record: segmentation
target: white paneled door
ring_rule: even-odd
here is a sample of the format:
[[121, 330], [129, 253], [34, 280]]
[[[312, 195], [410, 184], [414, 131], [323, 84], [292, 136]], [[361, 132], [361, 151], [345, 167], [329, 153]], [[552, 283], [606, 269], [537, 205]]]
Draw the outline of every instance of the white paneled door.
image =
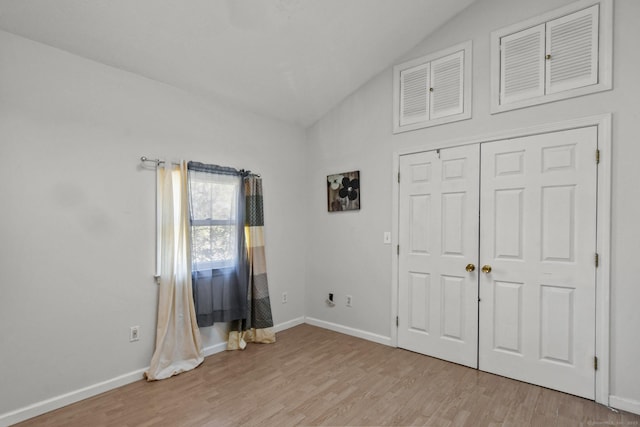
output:
[[593, 399], [594, 399], [595, 314], [596, 194], [597, 165], [595, 159], [597, 144], [597, 129], [593, 127], [482, 144], [481, 193], [481, 266], [490, 267], [490, 272], [480, 272], [479, 369]]
[[479, 145], [472, 145], [422, 153], [400, 157], [400, 207], [399, 304], [398, 345], [403, 348], [477, 368], [478, 293], [476, 264], [478, 257], [478, 219]]
[[596, 251], [597, 127], [579, 129], [400, 156], [399, 263], [398, 346], [486, 371], [593, 399], [595, 395], [595, 321]]

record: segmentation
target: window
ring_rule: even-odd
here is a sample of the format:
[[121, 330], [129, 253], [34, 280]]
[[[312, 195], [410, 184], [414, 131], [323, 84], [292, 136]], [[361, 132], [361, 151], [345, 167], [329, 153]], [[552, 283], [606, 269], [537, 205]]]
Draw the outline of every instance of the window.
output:
[[247, 302], [247, 290], [249, 269], [246, 256], [245, 229], [244, 173], [235, 169], [193, 162], [188, 163], [191, 234], [191, 261], [193, 296], [198, 326], [210, 326], [217, 322], [226, 322], [246, 318]]
[[471, 43], [470, 41], [442, 51], [398, 65], [394, 69], [394, 133], [398, 133], [470, 118], [471, 114]]
[[192, 267], [194, 271], [229, 268], [236, 265], [238, 254], [238, 227], [244, 226], [238, 224], [238, 200], [241, 177], [212, 173], [202, 173], [190, 171], [190, 178], [189, 182], [192, 237]]
[[515, 109], [606, 90], [611, 88], [612, 4], [610, 0], [583, 0], [566, 7], [527, 21], [510, 26], [492, 33], [492, 113]]

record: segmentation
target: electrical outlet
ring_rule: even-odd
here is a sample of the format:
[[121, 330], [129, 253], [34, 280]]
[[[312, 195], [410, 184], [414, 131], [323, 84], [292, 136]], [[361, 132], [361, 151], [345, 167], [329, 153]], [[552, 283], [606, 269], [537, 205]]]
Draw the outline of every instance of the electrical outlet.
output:
[[346, 298], [346, 306], [348, 307], [352, 307], [352, 297], [351, 295], [347, 295]]
[[139, 339], [139, 326], [134, 326], [130, 327], [130, 337], [129, 335], [130, 342], [138, 341]]
[[281, 300], [282, 304], [286, 304], [288, 300], [288, 296], [287, 292], [283, 292], [282, 295]]

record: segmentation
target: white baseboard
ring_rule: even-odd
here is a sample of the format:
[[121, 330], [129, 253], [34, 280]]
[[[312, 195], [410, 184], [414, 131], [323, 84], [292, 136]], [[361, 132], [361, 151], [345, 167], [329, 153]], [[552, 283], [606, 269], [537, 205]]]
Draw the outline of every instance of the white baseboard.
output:
[[227, 347], [227, 342], [222, 342], [203, 348], [204, 356], [205, 357], [211, 356], [211, 355], [225, 351]]
[[276, 325], [274, 327], [275, 332], [280, 332], [282, 331], [299, 325], [305, 323], [305, 318], [306, 317], [302, 316]]
[[392, 346], [391, 338], [373, 333], [326, 321], [309, 317], [305, 317], [305, 323], [315, 326], [352, 336], [389, 346]]
[[[143, 373], [149, 368], [147, 367], [96, 384], [26, 406], [22, 408], [9, 412], [0, 415], [0, 427], [5, 427], [43, 414], [114, 389], [131, 383], [143, 379]], [[279, 332], [292, 327], [296, 326], [305, 322], [305, 317], [300, 317], [273, 326], [275, 331]], [[227, 342], [222, 342], [204, 348], [203, 351], [205, 357], [221, 352], [225, 351], [227, 346]]]
[[32, 404], [22, 408], [6, 413], [0, 415], [0, 426], [5, 427], [43, 414], [71, 404], [122, 386], [143, 379], [143, 374], [147, 368], [144, 368], [95, 384], [64, 394]]
[[614, 408], [640, 415], [640, 401], [614, 396], [609, 396], [609, 405]]

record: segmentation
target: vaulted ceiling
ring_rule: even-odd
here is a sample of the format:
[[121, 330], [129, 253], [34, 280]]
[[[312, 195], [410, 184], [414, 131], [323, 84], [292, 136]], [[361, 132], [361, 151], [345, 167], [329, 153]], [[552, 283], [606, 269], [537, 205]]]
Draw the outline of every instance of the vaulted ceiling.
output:
[[198, 95], [229, 103], [271, 117], [304, 126], [312, 124], [343, 99], [373, 76], [389, 66], [428, 35], [475, 0], [0, 0], [0, 29], [115, 67], [159, 81]]

